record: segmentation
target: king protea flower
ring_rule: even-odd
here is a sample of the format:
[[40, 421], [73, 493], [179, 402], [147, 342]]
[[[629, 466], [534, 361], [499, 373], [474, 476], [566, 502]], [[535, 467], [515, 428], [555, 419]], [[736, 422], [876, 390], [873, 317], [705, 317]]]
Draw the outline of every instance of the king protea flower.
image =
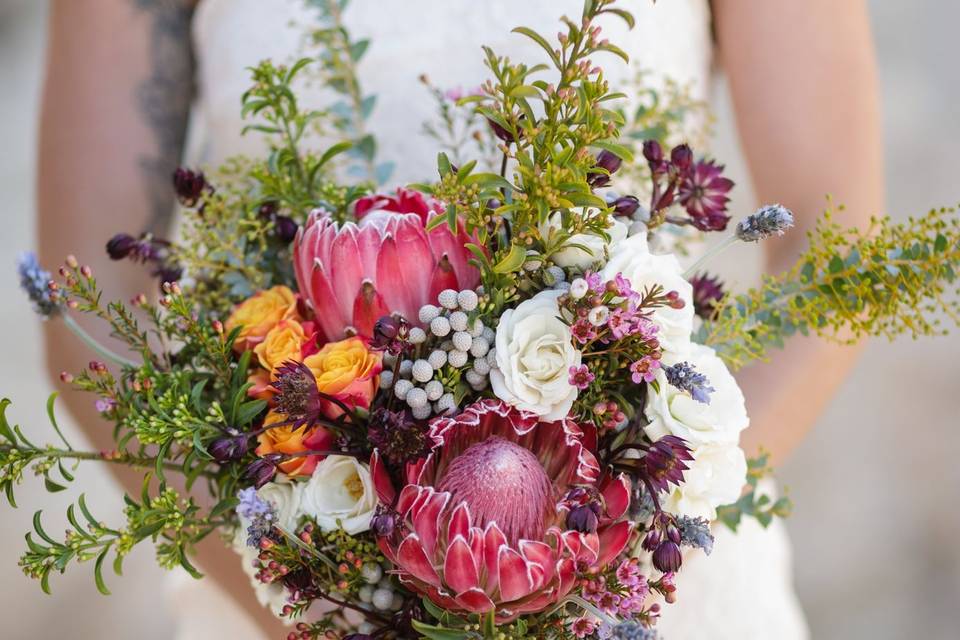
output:
[[415, 324], [421, 306], [436, 301], [437, 294], [444, 289], [460, 290], [476, 286], [479, 281], [479, 271], [467, 262], [472, 255], [463, 245], [471, 240], [461, 227], [454, 235], [445, 223], [427, 232], [426, 223], [441, 211], [439, 203], [426, 201], [420, 194], [401, 190], [396, 198], [382, 197], [364, 199], [357, 207], [358, 222], [339, 224], [321, 210], [314, 211], [296, 236], [294, 244], [294, 267], [299, 290], [313, 308], [319, 326], [326, 341], [337, 340], [349, 332], [371, 338], [374, 324], [382, 316], [397, 313]]
[[[474, 613], [495, 611], [498, 621], [507, 621], [523, 613], [537, 612], [559, 601], [574, 587], [578, 569], [605, 566], [623, 551], [630, 535], [631, 523], [621, 519], [629, 504], [630, 486], [625, 476], [602, 476], [596, 457], [584, 446], [584, 434], [572, 420], [544, 423], [533, 413], [521, 411], [496, 400], [481, 400], [454, 418], [437, 418], [429, 425], [433, 451], [425, 458], [406, 465], [402, 473], [405, 485], [397, 495], [380, 455], [375, 451], [370, 463], [380, 501], [395, 513], [395, 525], [378, 538], [381, 549], [395, 566], [400, 582], [447, 610]], [[578, 525], [579, 518], [568, 517], [572, 509], [582, 508], [591, 495], [596, 521]]]

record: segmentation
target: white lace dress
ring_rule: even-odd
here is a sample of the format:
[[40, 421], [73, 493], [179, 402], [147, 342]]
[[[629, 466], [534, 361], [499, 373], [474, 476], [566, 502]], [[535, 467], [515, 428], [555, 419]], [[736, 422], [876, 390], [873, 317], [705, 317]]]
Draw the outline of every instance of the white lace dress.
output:
[[[557, 33], [559, 15], [579, 16], [581, 0], [352, 0], [344, 17], [354, 37], [369, 37], [373, 41], [358, 70], [365, 93], [377, 94], [377, 105], [368, 126], [378, 139], [380, 159], [396, 163], [392, 181], [398, 185], [435, 178], [436, 145], [421, 134], [423, 123], [435, 115], [435, 102], [417, 79], [424, 72], [438, 88], [473, 88], [487, 77], [480, 48], [482, 43], [516, 59], [540, 60], [541, 50], [509, 29], [522, 24], [547, 34]], [[765, 531], [749, 521], [736, 536], [718, 526], [714, 555], [690, 554], [679, 577], [679, 603], [666, 607], [659, 627], [666, 640], [802, 640], [808, 634], [792, 588], [790, 549], [784, 531], [778, 524]], [[246, 68], [265, 58], [287, 63], [301, 54], [305, 28], [316, 16], [304, 0], [200, 0], [193, 31], [197, 55], [199, 99], [192, 122], [190, 162], [214, 165], [234, 154], [262, 154], [262, 141], [255, 135], [240, 137], [239, 98], [248, 85]], [[631, 55], [631, 69], [612, 56], [604, 61], [607, 78], [616, 86], [642, 67], [691, 86], [695, 97], [707, 96], [712, 53], [708, 0], [633, 0], [627, 3], [637, 19], [637, 27], [629, 33], [617, 20], [604, 29], [606, 37], [619, 44]], [[168, 590], [180, 622], [177, 640], [223, 637], [239, 640], [259, 637], [245, 613], [237, 609], [212, 583], [176, 575]], [[320, 90], [307, 88], [301, 100], [317, 108], [329, 103]]]

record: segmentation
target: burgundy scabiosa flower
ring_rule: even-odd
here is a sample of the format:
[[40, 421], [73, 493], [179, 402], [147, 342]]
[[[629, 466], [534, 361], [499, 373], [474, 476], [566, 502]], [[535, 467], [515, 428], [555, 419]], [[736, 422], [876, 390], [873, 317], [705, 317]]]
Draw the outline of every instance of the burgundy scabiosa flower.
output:
[[274, 399], [276, 404], [275, 409], [278, 413], [284, 414], [291, 423], [291, 429], [295, 430], [305, 425], [314, 425], [324, 414], [325, 404], [318, 389], [315, 375], [309, 367], [302, 362], [288, 361], [277, 367], [277, 378], [272, 386], [278, 392]]
[[172, 177], [175, 192], [180, 203], [186, 207], [194, 207], [198, 202], [203, 192], [208, 186], [202, 171], [196, 171], [183, 167], [178, 167], [174, 172]]
[[[544, 424], [533, 413], [523, 412], [496, 400], [484, 400], [469, 406], [455, 418], [437, 418], [431, 423], [429, 435], [434, 447], [427, 457], [404, 467], [404, 487], [397, 493], [377, 451], [371, 457], [371, 472], [380, 500], [397, 512], [396, 530], [378, 540], [381, 549], [396, 568], [398, 579], [407, 587], [430, 598], [437, 605], [454, 612], [481, 613], [495, 611], [498, 622], [510, 621], [521, 614], [540, 611], [558, 602], [575, 587], [578, 567], [605, 567], [626, 547], [632, 524], [621, 519], [629, 506], [630, 484], [626, 476], [602, 476], [597, 459], [584, 447], [582, 430], [571, 420]], [[571, 502], [562, 499], [579, 487], [602, 503], [595, 532], [579, 530], [593, 528], [588, 515], [578, 513], [570, 523]]]
[[694, 226], [701, 231], [723, 231], [731, 218], [726, 212], [730, 192], [734, 185], [732, 181], [722, 175], [724, 167], [708, 160], [700, 160], [686, 173], [679, 186], [678, 193], [679, 202], [685, 207]]
[[409, 413], [405, 411], [392, 412], [384, 408], [379, 408], [372, 413], [369, 420], [368, 437], [370, 444], [378, 450], [383, 459], [393, 465], [401, 466], [425, 457], [432, 447], [424, 424], [413, 420]]
[[694, 459], [686, 442], [677, 436], [667, 435], [654, 442], [640, 459], [638, 465], [638, 475], [651, 487], [658, 493], [669, 491], [671, 484], [679, 486], [683, 479], [683, 474], [688, 468], [688, 463]]
[[717, 278], [705, 273], [695, 275], [690, 281], [693, 291], [693, 301], [695, 313], [703, 319], [712, 319], [716, 311], [717, 306], [724, 296], [723, 283]]

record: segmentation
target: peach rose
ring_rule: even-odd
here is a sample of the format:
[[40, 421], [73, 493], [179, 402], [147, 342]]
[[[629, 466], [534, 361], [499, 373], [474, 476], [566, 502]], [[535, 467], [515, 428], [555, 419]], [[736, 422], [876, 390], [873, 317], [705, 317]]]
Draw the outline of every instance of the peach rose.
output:
[[[291, 424], [266, 430], [257, 437], [259, 445], [256, 450], [256, 454], [261, 457], [270, 453], [295, 454], [313, 450], [321, 451], [330, 450], [335, 442], [335, 437], [323, 427], [309, 427], [305, 425], [293, 430]], [[304, 475], [309, 477], [317, 465], [325, 456], [319, 455], [307, 455], [292, 458], [279, 464], [279, 469], [290, 476]], [[264, 427], [286, 421], [287, 417], [274, 411], [269, 411], [264, 421]]]
[[[363, 339], [356, 337], [327, 344], [315, 354], [305, 358], [303, 362], [313, 373], [317, 381], [317, 388], [321, 392], [334, 397], [352, 407], [368, 408], [376, 390], [378, 382], [378, 375], [382, 368], [380, 354], [371, 352]], [[328, 417], [335, 418], [341, 414], [342, 410], [332, 404], [326, 410]]]
[[238, 351], [248, 350], [263, 341], [268, 332], [284, 319], [296, 318], [296, 295], [289, 287], [278, 285], [258, 293], [236, 306], [225, 325], [227, 333], [239, 326], [241, 328], [233, 348]]
[[300, 361], [303, 356], [304, 347], [312, 340], [316, 341], [316, 334], [311, 331], [313, 323], [301, 323], [294, 319], [286, 319], [279, 322], [267, 333], [262, 341], [254, 347], [254, 351], [262, 368], [270, 372], [270, 380], [276, 380], [276, 369], [286, 361]]

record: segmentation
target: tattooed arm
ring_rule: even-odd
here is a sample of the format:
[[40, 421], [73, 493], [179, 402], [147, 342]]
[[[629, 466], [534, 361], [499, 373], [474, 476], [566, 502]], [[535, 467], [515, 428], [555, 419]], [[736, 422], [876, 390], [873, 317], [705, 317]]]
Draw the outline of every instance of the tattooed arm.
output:
[[[109, 299], [128, 299], [141, 292], [154, 293], [157, 285], [146, 269], [133, 264], [110, 265], [104, 249], [106, 241], [117, 232], [137, 233], [148, 230], [160, 235], [169, 233], [174, 200], [170, 175], [180, 160], [192, 94], [192, 64], [189, 30], [193, 7], [189, 0], [55, 0], [51, 3], [47, 57], [39, 135], [38, 200], [40, 249], [44, 263], [56, 267], [69, 252], [93, 268]], [[200, 563], [209, 577], [219, 581], [270, 637], [283, 637], [278, 624], [255, 600], [236, 556], [212, 535], [200, 549]], [[45, 323], [48, 366], [52, 374], [80, 368], [93, 357], [60, 323]], [[65, 393], [63, 399], [96, 448], [112, 449], [111, 429], [94, 410], [92, 399], [86, 394]], [[119, 477], [128, 491], [140, 491], [136, 473]], [[100, 323], [85, 326], [104, 342], [111, 340]]]

